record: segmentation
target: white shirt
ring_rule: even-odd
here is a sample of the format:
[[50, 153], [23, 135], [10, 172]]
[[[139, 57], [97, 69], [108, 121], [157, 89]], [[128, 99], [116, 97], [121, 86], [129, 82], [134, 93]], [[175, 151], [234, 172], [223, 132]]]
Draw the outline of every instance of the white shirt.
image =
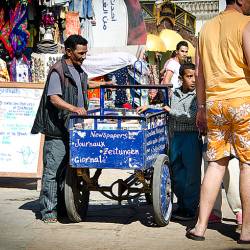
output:
[[173, 90], [180, 87], [181, 85], [181, 83], [179, 79], [179, 75], [180, 63], [175, 60], [172, 58], [170, 59], [165, 63], [164, 68], [167, 70], [165, 71], [169, 71], [173, 72], [173, 75], [171, 79], [170, 83], [173, 84]]

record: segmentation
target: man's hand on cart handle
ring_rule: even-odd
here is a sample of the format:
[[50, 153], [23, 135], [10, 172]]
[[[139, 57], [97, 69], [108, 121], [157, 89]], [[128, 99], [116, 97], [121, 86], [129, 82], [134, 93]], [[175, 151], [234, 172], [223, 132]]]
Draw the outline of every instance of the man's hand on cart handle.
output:
[[72, 110], [72, 112], [77, 114], [80, 115], [87, 115], [87, 111], [82, 107], [73, 107]]

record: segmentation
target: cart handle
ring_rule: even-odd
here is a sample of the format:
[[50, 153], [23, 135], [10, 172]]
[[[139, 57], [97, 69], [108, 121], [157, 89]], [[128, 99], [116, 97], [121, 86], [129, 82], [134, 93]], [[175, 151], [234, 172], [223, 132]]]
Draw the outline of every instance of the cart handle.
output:
[[[105, 105], [104, 104], [105, 100], [104, 99], [105, 89], [111, 88], [114, 89], [165, 89], [165, 91], [169, 88], [173, 87], [173, 84], [155, 85], [109, 85], [105, 84], [100, 86], [100, 105], [101, 109], [100, 111], [101, 115], [104, 115], [104, 111], [103, 110]], [[165, 98], [164, 103], [168, 104], [169, 100], [168, 98], [168, 94], [166, 92], [166, 98], [165, 96], [164, 100]]]
[[156, 85], [112, 85], [104, 84], [106, 85], [101, 85], [100, 88], [103, 89], [109, 88], [110, 90], [110, 88], [115, 89], [134, 89], [132, 88], [139, 89], [161, 89], [172, 88], [173, 86], [173, 84]]
[[[93, 119], [95, 122], [95, 127], [97, 127], [97, 119], [102, 120], [106, 119], [110, 119], [117, 120], [119, 130], [121, 127], [121, 121], [125, 119], [126, 120], [135, 120], [144, 121], [142, 122], [150, 121], [155, 118], [156, 118], [160, 115], [165, 115], [167, 118], [167, 112], [165, 111], [160, 111], [162, 112], [157, 112], [149, 115], [146, 117], [145, 115], [141, 114], [141, 116], [128, 116], [102, 115], [84, 115], [70, 114], [69, 117], [69, 124], [68, 128], [70, 129], [73, 128], [73, 123], [74, 123], [73, 119], [79, 119], [77, 118], [88, 119]], [[156, 111], [155, 109], [154, 111]]]
[[[159, 115], [166, 114], [167, 114], [167, 111], [161, 111], [159, 112], [158, 112], [151, 114], [147, 116], [124, 116], [106, 115], [84, 115], [70, 114], [70, 119], [82, 118], [85, 119], [85, 118], [88, 119], [119, 119], [134, 120], [145, 120], [150, 119]], [[148, 109], [151, 111], [159, 111], [159, 109]]]

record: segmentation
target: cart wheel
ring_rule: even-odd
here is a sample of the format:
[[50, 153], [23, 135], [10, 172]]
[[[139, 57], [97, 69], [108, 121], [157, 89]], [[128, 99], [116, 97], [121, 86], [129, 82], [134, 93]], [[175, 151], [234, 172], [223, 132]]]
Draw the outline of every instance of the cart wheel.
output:
[[158, 226], [165, 226], [169, 223], [171, 216], [172, 209], [171, 192], [171, 183], [169, 170], [168, 165], [168, 158], [166, 155], [162, 154], [157, 157], [157, 158], [153, 166], [154, 170], [153, 175], [153, 184], [152, 189], [153, 201], [153, 205], [155, 221]]
[[86, 183], [81, 176], [77, 176], [77, 169], [72, 168], [68, 166], [66, 171], [65, 184], [65, 188], [64, 192], [65, 196], [65, 203], [67, 212], [69, 219], [73, 222], [78, 222], [76, 223], [83, 221], [86, 217], [87, 212], [88, 208], [89, 198], [89, 191], [87, 187]]

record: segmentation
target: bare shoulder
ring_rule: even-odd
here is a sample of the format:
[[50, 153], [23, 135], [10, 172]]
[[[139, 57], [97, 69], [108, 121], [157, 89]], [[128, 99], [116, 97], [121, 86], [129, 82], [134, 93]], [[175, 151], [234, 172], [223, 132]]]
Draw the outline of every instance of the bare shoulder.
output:
[[250, 68], [250, 20], [245, 27], [243, 33], [242, 41], [244, 54], [249, 68]]
[[250, 32], [250, 17], [249, 20], [245, 27], [243, 31], [243, 35], [244, 37], [244, 33], [249, 32]]

